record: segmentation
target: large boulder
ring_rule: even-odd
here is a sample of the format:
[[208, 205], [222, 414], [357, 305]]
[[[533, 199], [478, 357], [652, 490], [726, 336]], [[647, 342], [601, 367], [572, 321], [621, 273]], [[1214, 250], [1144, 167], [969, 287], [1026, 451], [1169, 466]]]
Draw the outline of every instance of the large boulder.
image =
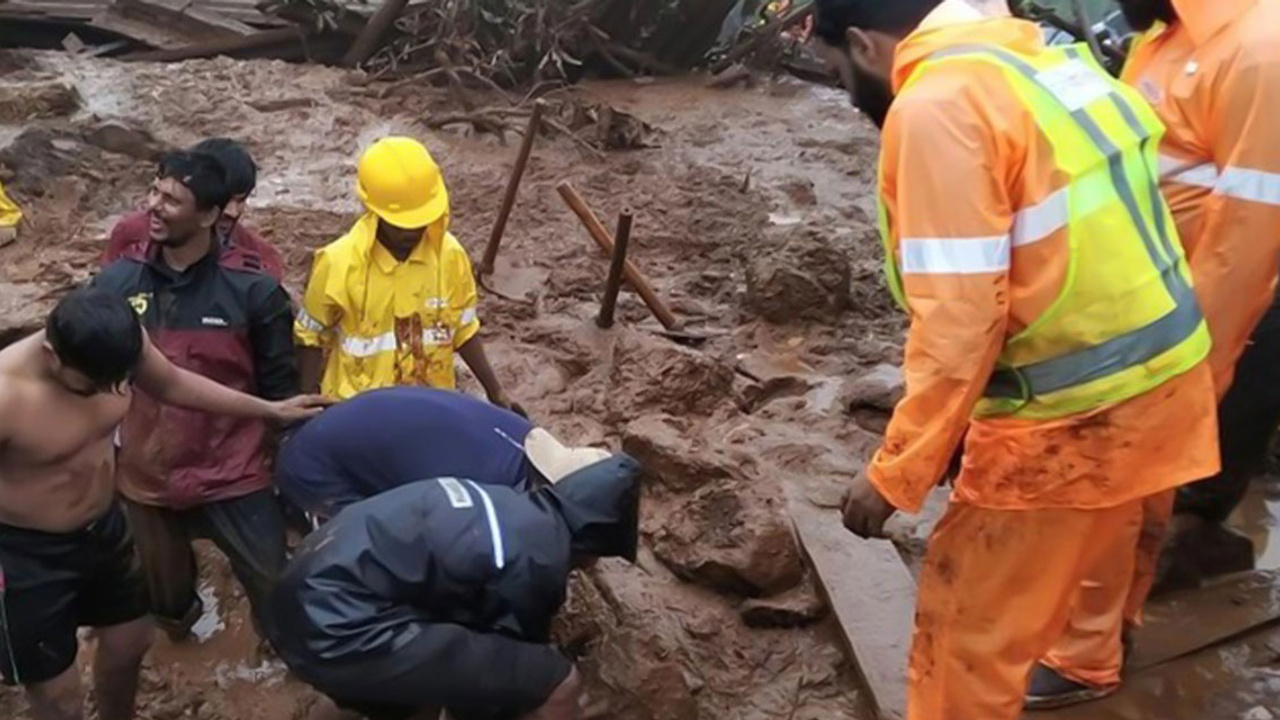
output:
[[769, 322], [786, 323], [801, 320], [831, 320], [850, 307], [851, 265], [845, 254], [832, 246], [829, 240], [812, 230], [805, 229], [794, 232], [783, 242], [776, 245], [767, 243], [753, 250], [746, 264], [747, 307]]
[[792, 588], [803, 578], [804, 568], [799, 548], [786, 512], [782, 489], [776, 482], [752, 481], [744, 477], [734, 477], [704, 487], [677, 502], [659, 517], [650, 516], [645, 528], [655, 555], [678, 576], [718, 591], [749, 596], [769, 596]]
[[631, 423], [623, 430], [622, 449], [642, 463], [650, 482], [669, 490], [680, 492], [695, 490], [710, 482], [731, 478], [731, 469], [755, 464], [751, 458], [710, 446], [691, 430], [688, 421], [665, 414], [645, 415]]
[[732, 403], [733, 369], [706, 354], [689, 349], [664, 339], [641, 332], [631, 332], [622, 336], [614, 347], [608, 387], [632, 396], [628, 406], [631, 412], [647, 410], [682, 415], [711, 415], [721, 404]]

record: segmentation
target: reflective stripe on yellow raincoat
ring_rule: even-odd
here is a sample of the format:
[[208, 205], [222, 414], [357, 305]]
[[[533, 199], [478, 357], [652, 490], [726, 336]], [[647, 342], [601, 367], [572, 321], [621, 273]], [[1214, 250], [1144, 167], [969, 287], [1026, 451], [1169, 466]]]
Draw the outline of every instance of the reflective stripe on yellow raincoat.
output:
[[479, 332], [480, 324], [476, 311], [477, 295], [469, 258], [460, 243], [447, 230], [447, 218], [429, 227], [425, 238], [404, 262], [399, 262], [376, 240], [377, 217], [371, 213], [361, 218], [343, 237], [317, 251], [302, 306], [295, 324], [295, 336], [300, 345], [327, 349], [328, 357], [321, 385], [322, 393], [342, 400], [371, 389], [399, 385], [413, 385], [455, 388], [454, 352]]
[[0, 185], [0, 227], [16, 227], [22, 219], [23, 215], [21, 209], [6, 194], [2, 185]]

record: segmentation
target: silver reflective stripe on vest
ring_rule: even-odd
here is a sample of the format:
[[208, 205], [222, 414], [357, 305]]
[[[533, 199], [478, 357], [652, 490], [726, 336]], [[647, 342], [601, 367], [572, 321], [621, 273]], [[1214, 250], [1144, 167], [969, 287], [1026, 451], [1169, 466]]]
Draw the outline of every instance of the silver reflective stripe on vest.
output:
[[[1148, 183], [1157, 228], [1155, 233], [1164, 253], [1157, 251], [1157, 241], [1142, 214], [1134, 191], [1124, 170], [1122, 151], [1107, 136], [1083, 108], [1071, 109], [1038, 79], [1039, 71], [1019, 57], [1000, 48], [984, 46], [960, 46], [937, 53], [934, 57], [941, 58], [978, 54], [993, 57], [1016, 70], [1045, 93], [1059, 102], [1107, 160], [1113, 186], [1137, 229], [1147, 253], [1175, 304], [1174, 309], [1156, 321], [1098, 344], [1043, 361], [1014, 368], [1000, 368], [994, 372], [984, 393], [989, 398], [1025, 399], [1085, 384], [1146, 362], [1175, 347], [1194, 334], [1203, 319], [1193, 291], [1178, 270], [1177, 257], [1167, 232], [1159, 190], [1154, 177]], [[1106, 95], [1144, 145], [1150, 138], [1125, 100], [1112, 90]], [[1067, 56], [1079, 61], [1078, 50], [1070, 48]]]

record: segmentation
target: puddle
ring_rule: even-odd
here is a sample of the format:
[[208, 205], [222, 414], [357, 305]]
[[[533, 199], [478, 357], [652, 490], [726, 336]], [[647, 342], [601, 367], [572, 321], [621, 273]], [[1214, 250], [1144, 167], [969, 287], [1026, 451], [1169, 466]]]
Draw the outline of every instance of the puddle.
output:
[[1249, 537], [1253, 542], [1256, 554], [1255, 561], [1257, 569], [1271, 570], [1280, 569], [1280, 477], [1266, 475], [1255, 479], [1240, 506], [1229, 520], [1228, 525], [1233, 529]]

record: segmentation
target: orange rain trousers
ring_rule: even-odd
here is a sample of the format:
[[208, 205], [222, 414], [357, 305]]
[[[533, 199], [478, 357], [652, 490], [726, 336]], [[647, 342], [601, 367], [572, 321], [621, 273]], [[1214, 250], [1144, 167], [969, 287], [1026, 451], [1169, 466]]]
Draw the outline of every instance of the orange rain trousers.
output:
[[1112, 667], [1112, 658], [1120, 647], [1119, 634], [1113, 635], [1112, 628], [1125, 625], [1136, 626], [1141, 624], [1143, 607], [1154, 583], [1161, 550], [1172, 519], [1176, 490], [1169, 490], [1147, 497], [1142, 502], [1141, 530], [1136, 545], [1136, 557], [1132, 565], [1132, 578], [1126, 579], [1116, 575], [1117, 559], [1103, 557], [1100, 565], [1091, 570], [1083, 582], [1075, 607], [1061, 635], [1042, 659], [1042, 663], [1068, 679], [1097, 688], [1107, 687], [1119, 682], [1119, 674]]
[[[908, 720], [1014, 720], [1021, 715], [1029, 673], [1035, 663], [1059, 640], [1077, 603], [1104, 601], [1080, 590], [1086, 579], [1127, 589], [1134, 574], [1135, 547], [1142, 532], [1144, 500], [1138, 499], [1109, 509], [1063, 509], [993, 510], [953, 501], [932, 535], [920, 578], [916, 625], [909, 667]], [[1094, 634], [1107, 636], [1106, 655], [1090, 658], [1095, 678], [1105, 685], [1118, 682], [1122, 656], [1120, 646], [1121, 616], [1116, 612], [1097, 616], [1115, 618], [1111, 625], [1089, 628]], [[1124, 602], [1124, 594], [1104, 600]], [[1106, 579], [1097, 575], [1105, 567]]]

